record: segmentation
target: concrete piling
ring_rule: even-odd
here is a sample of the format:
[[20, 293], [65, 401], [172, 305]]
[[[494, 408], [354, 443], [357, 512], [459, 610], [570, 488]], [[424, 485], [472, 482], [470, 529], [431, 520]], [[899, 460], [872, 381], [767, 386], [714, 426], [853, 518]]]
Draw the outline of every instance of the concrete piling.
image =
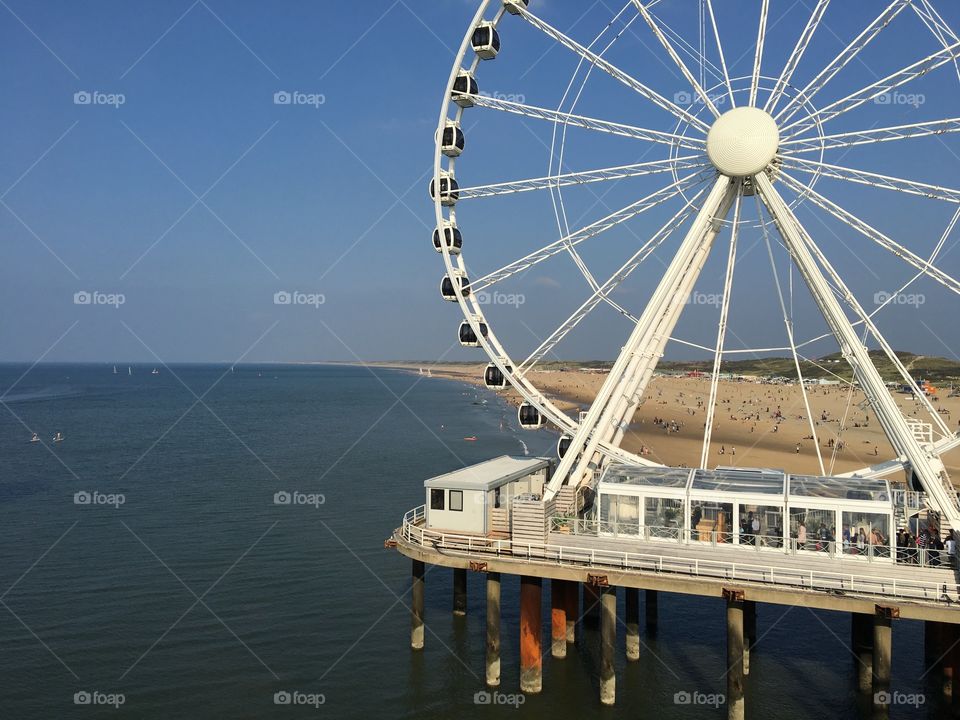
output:
[[725, 589], [723, 593], [727, 603], [726, 610], [727, 632], [727, 691], [726, 698], [728, 714], [728, 720], [744, 720], [745, 711], [744, 692], [744, 603], [742, 591]]
[[424, 579], [425, 573], [425, 565], [423, 561], [413, 560], [412, 565], [411, 619], [411, 647], [416, 650], [422, 649], [424, 645], [424, 617], [425, 583]]
[[658, 594], [656, 590], [645, 590], [645, 622], [648, 633], [654, 634], [656, 632], [658, 612]]
[[873, 621], [873, 669], [872, 673], [873, 685], [873, 718], [880, 719], [889, 717], [889, 700], [892, 648], [892, 626], [891, 621], [894, 616], [890, 608], [877, 606]]
[[601, 607], [601, 655], [600, 678], [600, 702], [605, 705], [614, 705], [616, 696], [616, 681], [614, 663], [617, 630], [616, 605], [616, 588], [604, 586], [600, 589]]
[[541, 615], [542, 593], [542, 582], [540, 577], [521, 576], [520, 601], [520, 687], [522, 692], [532, 694], [540, 693], [542, 689]]
[[637, 661], [640, 657], [640, 628], [639, 621], [640, 607], [639, 590], [635, 588], [625, 588], [625, 614], [626, 636], [626, 659], [629, 661]]
[[462, 616], [466, 615], [467, 609], [467, 573], [466, 569], [458, 569], [453, 570], [453, 615]]
[[566, 614], [568, 601], [567, 596], [568, 591], [566, 581], [554, 579], [551, 582], [551, 649], [552, 657], [562, 659], [566, 657], [567, 645], [567, 619]]
[[500, 573], [491, 572], [487, 574], [486, 592], [486, 684], [490, 687], [498, 687], [500, 683], [500, 658], [501, 582]]
[[579, 610], [580, 606], [579, 599], [579, 583], [571, 581], [566, 583], [565, 587], [566, 603], [566, 643], [574, 643], [576, 636], [576, 626], [579, 616]]

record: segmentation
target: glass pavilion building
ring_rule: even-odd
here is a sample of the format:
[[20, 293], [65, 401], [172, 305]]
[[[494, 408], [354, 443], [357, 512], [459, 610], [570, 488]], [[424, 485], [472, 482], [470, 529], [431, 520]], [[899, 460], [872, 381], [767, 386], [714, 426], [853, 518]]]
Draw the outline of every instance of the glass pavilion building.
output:
[[599, 480], [591, 523], [600, 536], [688, 543], [747, 546], [759, 552], [782, 552], [891, 560], [894, 555], [894, 506], [888, 482], [882, 479], [818, 477], [765, 469], [721, 468], [711, 470], [614, 465], [608, 468]]

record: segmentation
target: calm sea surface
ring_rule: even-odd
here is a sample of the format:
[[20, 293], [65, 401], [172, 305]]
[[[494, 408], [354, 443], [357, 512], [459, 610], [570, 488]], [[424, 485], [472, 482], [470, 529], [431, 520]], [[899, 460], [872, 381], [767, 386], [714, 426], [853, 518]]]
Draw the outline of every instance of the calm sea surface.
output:
[[[409, 562], [382, 545], [405, 511], [422, 503], [424, 478], [500, 454], [553, 453], [555, 435], [518, 431], [514, 413], [490, 393], [460, 384], [387, 370], [344, 367], [175, 366], [152, 376], [151, 367], [90, 365], [0, 366], [0, 547], [0, 718], [75, 718], [124, 716], [142, 718], [454, 718], [525, 717], [724, 718], [725, 708], [675, 704], [675, 693], [724, 693], [724, 607], [720, 601], [662, 595], [658, 632], [643, 637], [642, 660], [629, 666], [618, 655], [617, 707], [603, 710], [598, 704], [598, 638], [588, 630], [565, 661], [544, 660], [544, 692], [516, 707], [476, 705], [473, 696], [483, 689], [484, 629], [482, 579], [470, 577], [469, 615], [452, 618], [450, 571], [428, 568], [426, 650], [409, 651]], [[848, 616], [762, 605], [747, 697], [747, 718], [864, 718], [856, 691]], [[896, 707], [893, 717], [939, 717], [938, 680], [922, 676], [922, 626], [902, 620], [894, 625], [894, 688], [904, 695], [923, 694], [924, 705]], [[517, 578], [503, 578], [503, 693], [518, 693]], [[124, 701], [118, 709], [75, 704], [76, 693], [95, 693], [94, 702]], [[301, 693], [297, 701], [320, 703], [319, 707], [275, 705], [277, 692]], [[307, 505], [277, 505], [275, 493], [297, 491]], [[29, 443], [34, 430], [43, 442]]]

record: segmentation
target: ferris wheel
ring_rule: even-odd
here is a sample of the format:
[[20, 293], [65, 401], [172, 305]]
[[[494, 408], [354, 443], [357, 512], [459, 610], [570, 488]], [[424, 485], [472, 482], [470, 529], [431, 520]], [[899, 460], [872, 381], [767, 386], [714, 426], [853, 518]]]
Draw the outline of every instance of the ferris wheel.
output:
[[[439, 288], [443, 299], [457, 303], [464, 316], [457, 333], [460, 345], [482, 349], [490, 359], [483, 378], [490, 388], [512, 387], [524, 398], [517, 414], [521, 427], [536, 429], [550, 423], [562, 432], [559, 464], [546, 492], [547, 500], [565, 484], [579, 487], [607, 462], [654, 463], [619, 447], [669, 341], [677, 341], [709, 352], [713, 359], [700, 464], [707, 467], [716, 410], [721, 362], [735, 352], [791, 351], [811, 429], [816, 436], [801, 368], [803, 348], [832, 335], [897, 456], [847, 475], [880, 476], [909, 469], [955, 528], [960, 526], [960, 507], [940, 456], [960, 444], [878, 328], [885, 308], [916, 281], [930, 282], [952, 294], [960, 294], [960, 282], [936, 265], [960, 218], [960, 189], [903, 177], [895, 169], [905, 156], [888, 150], [911, 142], [936, 155], [930, 166], [942, 164], [946, 151], [928, 141], [960, 131], [960, 114], [884, 124], [880, 109], [909, 95], [910, 86], [937, 73], [955, 97], [960, 76], [960, 41], [931, 0], [895, 0], [872, 9], [850, 41], [833, 40], [843, 49], [827, 57], [816, 41], [830, 29], [831, 0], [818, 0], [801, 23], [789, 23], [792, 49], [781, 47], [774, 71], [769, 68], [774, 20], [771, 0], [729, 2], [630, 0], [599, 25], [600, 31], [579, 41], [547, 22], [527, 0], [484, 0], [467, 30], [446, 86], [436, 137], [434, 174], [429, 187], [437, 219], [432, 241], [446, 268]], [[569, 261], [585, 279], [585, 298], [528, 352], [515, 355], [498, 338], [481, 298], [541, 263]], [[589, 410], [571, 418], [535, 386], [532, 370], [600, 308], [609, 308], [627, 320], [621, 350]], [[740, 243], [750, 233], [770, 255], [778, 248], [790, 266], [790, 288], [774, 266], [771, 310], [785, 323], [786, 346], [730, 349], [727, 335]], [[470, 129], [492, 118], [552, 124], [548, 173], [538, 177], [470, 185]], [[464, 206], [503, 196], [529, 197], [549, 192], [557, 223], [556, 235], [534, 237], [518, 231], [515, 256], [497, 264], [458, 216]], [[573, 76], [553, 105], [528, 103], [525, 97], [482, 92], [483, 72], [491, 61], [505, 62], [511, 42], [523, 43], [530, 33], [550, 43], [552, 54], [574, 65]], [[910, 271], [906, 282], [873, 308], [858, 300], [848, 283], [850, 268], [831, 261], [822, 241], [827, 220], [869, 241]], [[674, 333], [713, 249], [724, 258], [718, 317], [710, 344], [685, 342]], [[570, 192], [635, 178], [661, 182], [596, 220], [573, 228], [566, 209]], [[656, 159], [572, 172], [567, 162], [572, 133], [614, 138], [648, 148]], [[592, 270], [582, 251], [588, 242], [655, 210], [667, 219], [647, 224], [608, 279]], [[890, 211], [868, 221], [864, 209], [885, 209], [893, 196], [918, 201], [916, 212], [941, 229], [923, 249], [891, 224]], [[587, 106], [596, 96], [584, 90], [598, 76], [646, 107], [650, 128]], [[644, 308], [633, 310], [620, 300], [616, 291], [655, 251], [670, 251]], [[883, 353], [924, 406], [926, 422], [903, 415], [868, 351], [868, 343]], [[798, 338], [791, 313], [793, 272], [825, 322], [826, 334]], [[883, 38], [908, 60], [861, 83], [845, 79]], [[631, 38], [660, 53], [659, 63], [639, 62], [640, 72], [624, 67], [623, 59], [611, 60], [614, 48]], [[738, 55], [752, 70], [739, 76], [723, 28], [737, 27]], [[882, 173], [855, 167], [846, 157], [855, 148], [862, 157], [890, 168]], [[652, 78], [667, 71], [684, 86], [670, 97]], [[849, 208], [844, 186], [873, 195]], [[746, 29], [745, 10], [758, 19], [757, 31]], [[678, 12], [686, 13], [685, 33], [676, 29]], [[919, 158], [911, 158], [910, 167], [926, 167]]]

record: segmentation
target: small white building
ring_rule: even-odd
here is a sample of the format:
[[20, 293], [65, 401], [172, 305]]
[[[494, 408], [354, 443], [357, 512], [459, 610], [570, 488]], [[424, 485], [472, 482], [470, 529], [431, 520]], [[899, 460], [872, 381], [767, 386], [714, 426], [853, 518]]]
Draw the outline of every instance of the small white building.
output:
[[[427, 528], [463, 533], [487, 535], [493, 529], [505, 529], [501, 523], [508, 522], [508, 509], [512, 499], [520, 495], [542, 496], [544, 485], [549, 479], [553, 462], [547, 458], [515, 457], [506, 455], [426, 480], [424, 484], [426, 497], [425, 510]], [[491, 522], [498, 513], [504, 520]]]

